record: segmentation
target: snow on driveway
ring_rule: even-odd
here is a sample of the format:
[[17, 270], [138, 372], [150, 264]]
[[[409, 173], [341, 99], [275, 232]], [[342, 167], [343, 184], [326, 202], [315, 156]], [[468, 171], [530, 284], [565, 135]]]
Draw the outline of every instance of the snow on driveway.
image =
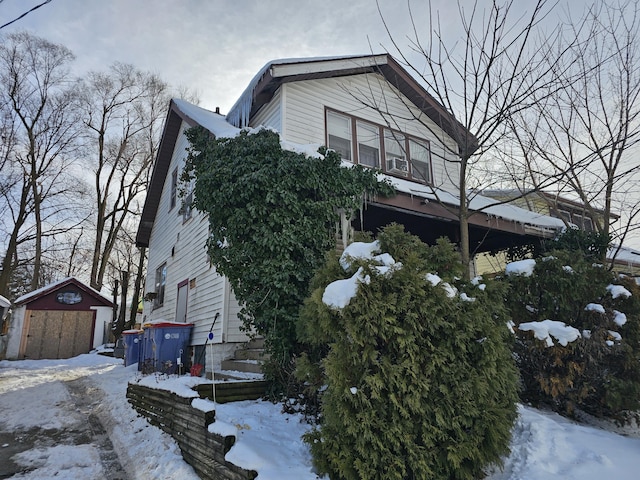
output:
[[199, 479], [192, 468], [184, 462], [173, 440], [138, 416], [125, 399], [127, 382], [136, 375], [135, 367], [123, 368], [121, 359], [89, 354], [66, 360], [31, 360], [12, 362], [0, 361], [0, 478], [85, 480], [90, 479], [120, 480], [135, 479], [178, 478], [188, 480]]

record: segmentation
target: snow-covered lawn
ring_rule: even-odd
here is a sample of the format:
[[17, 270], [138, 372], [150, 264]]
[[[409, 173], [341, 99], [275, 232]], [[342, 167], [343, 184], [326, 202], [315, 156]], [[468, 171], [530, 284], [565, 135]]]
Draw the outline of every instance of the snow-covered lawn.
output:
[[[160, 430], [150, 425], [131, 408], [125, 397], [127, 383], [141, 378], [134, 366], [125, 368], [121, 360], [90, 354], [67, 360], [0, 361], [0, 433], [41, 429], [43, 437], [53, 431], [62, 431], [56, 444], [35, 441], [31, 449], [9, 456], [12, 446], [6, 441], [0, 445], [0, 463], [11, 461], [25, 468], [25, 472], [11, 478], [42, 479], [56, 478], [74, 479], [107, 478], [102, 464], [100, 446], [94, 443], [67, 442], [63, 436], [85, 421], [86, 412], [75, 403], [67, 386], [69, 382], [80, 381], [92, 394], [91, 411], [100, 418], [123, 468], [131, 479], [178, 478], [188, 480], [198, 478], [192, 468], [183, 461], [175, 442]], [[505, 460], [504, 470], [490, 474], [489, 480], [547, 480], [551, 479], [610, 480], [634, 480], [640, 477], [640, 429], [628, 429], [629, 436], [624, 436], [601, 429], [579, 425], [557, 415], [521, 406], [520, 415], [514, 431], [511, 456]], [[283, 480], [315, 479], [308, 450], [299, 437], [309, 428], [298, 415], [281, 415], [279, 406], [259, 401], [217, 405], [217, 422], [210, 429], [237, 433], [237, 442], [226, 458], [240, 466], [258, 470], [260, 479]], [[156, 382], [162, 388], [163, 378], [149, 377], [144, 382]], [[172, 379], [166, 385], [177, 382]]]

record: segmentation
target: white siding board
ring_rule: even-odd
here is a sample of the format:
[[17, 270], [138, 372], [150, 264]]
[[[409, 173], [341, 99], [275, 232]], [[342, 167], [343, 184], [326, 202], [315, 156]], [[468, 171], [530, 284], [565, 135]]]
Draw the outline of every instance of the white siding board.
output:
[[262, 107], [260, 111], [253, 118], [252, 123], [257, 126], [260, 125], [272, 128], [279, 132], [280, 134], [284, 134], [282, 127], [281, 112], [282, 114], [281, 103], [282, 105], [281, 97], [282, 99], [281, 89], [279, 89], [269, 103]]
[[183, 123], [178, 137], [169, 169], [169, 173], [162, 192], [155, 221], [150, 237], [147, 282], [146, 291], [155, 291], [155, 270], [166, 261], [167, 265], [167, 276], [163, 306], [152, 310], [152, 302], [145, 302], [144, 321], [160, 320], [174, 321], [176, 313], [177, 288], [179, 283], [185, 280], [196, 281], [192, 289], [189, 285], [187, 307], [187, 321], [194, 324], [191, 340], [191, 345], [200, 345], [205, 343], [216, 312], [220, 312], [220, 317], [216, 323], [213, 343], [222, 343], [222, 327], [225, 322], [224, 317], [230, 314], [230, 310], [226, 310], [224, 302], [227, 280], [218, 274], [210, 264], [206, 250], [206, 241], [208, 237], [208, 221], [204, 215], [194, 211], [191, 219], [184, 222], [180, 211], [180, 198], [175, 207], [169, 211], [171, 188], [170, 181], [171, 173], [177, 166], [180, 173], [184, 165], [188, 143], [183, 133], [188, 126]]

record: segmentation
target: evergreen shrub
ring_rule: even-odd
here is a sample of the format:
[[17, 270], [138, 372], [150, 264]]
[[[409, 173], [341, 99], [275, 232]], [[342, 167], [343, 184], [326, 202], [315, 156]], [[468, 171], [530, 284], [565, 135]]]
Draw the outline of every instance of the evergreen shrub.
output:
[[502, 283], [485, 280], [463, 284], [456, 281], [461, 272], [459, 258], [452, 245], [445, 240], [430, 248], [395, 224], [384, 229], [378, 237], [381, 252], [390, 254], [397, 263], [388, 270], [380, 270], [380, 262], [372, 259], [354, 259], [345, 270], [338, 268], [338, 259], [330, 258], [317, 277], [329, 281], [328, 271], [334, 273], [333, 280], [351, 277], [361, 267], [364, 282], [358, 285], [356, 294], [344, 308], [329, 307], [323, 301], [326, 284], [318, 286], [306, 301], [299, 320], [299, 334], [302, 341], [326, 350], [318, 369], [308, 357], [299, 364], [299, 375], [322, 390], [322, 413], [318, 427], [307, 436], [317, 469], [335, 479], [480, 479], [484, 467], [499, 460], [508, 450], [511, 428], [516, 417], [517, 373], [511, 354], [512, 335], [508, 330]]
[[[625, 411], [638, 409], [640, 401], [640, 337], [639, 333], [640, 291], [632, 279], [618, 276], [602, 265], [594, 262], [593, 252], [581, 250], [558, 250], [536, 259], [532, 275], [506, 275], [510, 288], [507, 303], [514, 321], [517, 336], [515, 351], [522, 382], [521, 398], [525, 402], [546, 405], [559, 412], [570, 415], [577, 409], [599, 416], [621, 416]], [[553, 331], [546, 339], [542, 333], [537, 335], [532, 331], [524, 331], [533, 321], [537, 325], [548, 320], [561, 322], [574, 332], [576, 338], [563, 346]], [[610, 284], [619, 286], [612, 290]]]

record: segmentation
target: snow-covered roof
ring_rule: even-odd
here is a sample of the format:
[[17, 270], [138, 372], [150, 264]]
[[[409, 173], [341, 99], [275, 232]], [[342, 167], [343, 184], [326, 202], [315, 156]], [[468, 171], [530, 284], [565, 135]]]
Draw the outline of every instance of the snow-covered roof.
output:
[[0, 308], [6, 308], [10, 306], [11, 305], [10, 301], [6, 298], [4, 296], [0, 295]]
[[[482, 195], [473, 194], [470, 202], [469, 209], [476, 211], [481, 211], [489, 216], [539, 228], [557, 230], [565, 227], [564, 222], [560, 219], [527, 210], [508, 203], [497, 204], [496, 200]], [[430, 201], [438, 201], [453, 206], [459, 205], [459, 200], [456, 195], [447, 191], [441, 189], [435, 188], [398, 178], [385, 175], [382, 175], [383, 178], [388, 178], [397, 190], [411, 195], [423, 198]]]
[[630, 266], [640, 266], [640, 251], [635, 250], [631, 248], [622, 246], [618, 248], [618, 245], [611, 245], [607, 252], [607, 259], [614, 259], [616, 263], [622, 264], [626, 264]]
[[105, 296], [98, 291], [78, 280], [74, 277], [67, 277], [58, 281], [57, 281], [38, 289], [21, 296], [15, 300], [14, 304], [19, 304], [26, 303], [30, 300], [42, 295], [46, 294], [60, 287], [70, 283], [73, 283], [87, 291], [102, 299], [106, 302], [110, 304], [112, 303], [110, 299]]
[[[350, 55], [346, 56], [334, 56], [299, 58], [288, 58], [271, 60], [264, 65], [252, 79], [247, 87], [236, 102], [231, 108], [227, 114], [226, 118], [229, 123], [239, 127], [243, 127], [249, 125], [250, 114], [254, 99], [256, 88], [266, 75], [271, 72], [273, 66], [278, 65], [292, 65], [296, 64], [300, 65], [319, 64], [323, 62], [332, 62], [338, 60], [350, 60], [357, 62], [358, 66], [370, 66], [374, 64], [373, 58], [376, 62], [380, 61], [378, 57], [370, 55]], [[310, 73], [308, 68], [303, 70], [306, 73]], [[328, 68], [324, 66], [324, 71]], [[334, 64], [331, 68], [335, 68]]]
[[190, 119], [197, 124], [207, 129], [217, 137], [222, 138], [234, 138], [240, 131], [240, 129], [230, 124], [225, 118], [225, 116], [192, 104], [184, 100], [175, 98], [171, 100], [182, 114]]

